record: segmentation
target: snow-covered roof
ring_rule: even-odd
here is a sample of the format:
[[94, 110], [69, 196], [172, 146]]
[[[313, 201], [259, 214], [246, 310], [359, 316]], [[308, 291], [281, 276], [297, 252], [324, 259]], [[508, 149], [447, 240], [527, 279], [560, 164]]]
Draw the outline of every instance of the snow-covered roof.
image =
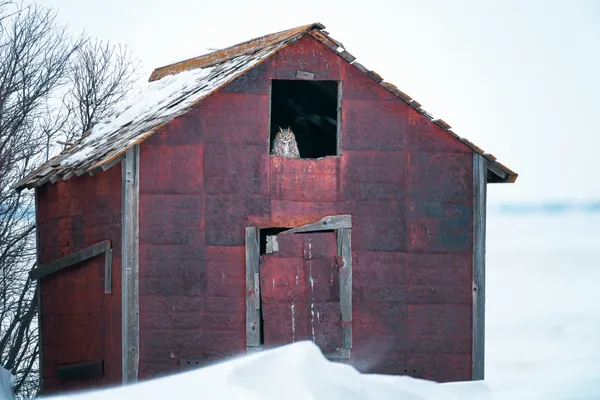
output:
[[487, 158], [489, 169], [500, 182], [514, 182], [518, 175], [497, 161], [495, 157], [452, 132], [449, 125], [440, 119], [435, 120], [431, 115], [422, 109], [420, 104], [391, 84], [386, 82], [376, 73], [367, 69], [345, 50], [342, 44], [329, 36], [320, 23], [314, 23], [254, 39], [201, 56], [156, 69], [152, 74], [148, 86], [139, 94], [127, 100], [74, 144], [29, 174], [14, 187], [18, 190], [37, 187], [49, 182], [53, 183], [59, 180], [107, 169], [113, 165], [133, 146], [140, 143], [149, 137], [158, 129], [176, 117], [186, 112], [199, 101], [218, 90], [305, 34], [309, 34], [337, 53], [345, 60], [358, 68], [378, 83], [453, 136], [460, 140], [474, 151]]

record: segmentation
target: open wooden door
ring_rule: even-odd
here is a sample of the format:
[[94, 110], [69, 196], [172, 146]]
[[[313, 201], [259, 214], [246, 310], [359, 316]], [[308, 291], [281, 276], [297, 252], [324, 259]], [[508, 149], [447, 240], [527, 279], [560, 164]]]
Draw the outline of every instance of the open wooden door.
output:
[[351, 286], [350, 224], [348, 220], [341, 228], [335, 224], [313, 224], [287, 231], [267, 238], [267, 252], [259, 257], [256, 276], [260, 279], [249, 291], [253, 297], [253, 304], [257, 305], [261, 315], [254, 315], [254, 320], [248, 320], [250, 326], [256, 325], [256, 320], [260, 320], [260, 347], [273, 347], [301, 340], [313, 340], [327, 357], [334, 359], [349, 358], [352, 339], [351, 332]]

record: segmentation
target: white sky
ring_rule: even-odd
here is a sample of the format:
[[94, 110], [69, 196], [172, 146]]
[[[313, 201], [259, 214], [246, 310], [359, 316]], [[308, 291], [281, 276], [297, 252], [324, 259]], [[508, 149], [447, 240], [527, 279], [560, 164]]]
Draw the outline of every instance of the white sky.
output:
[[64, 0], [41, 0], [37, 2], [57, 8], [61, 22], [68, 22], [75, 32], [85, 29], [91, 35], [116, 43], [126, 44], [143, 63], [143, 75], [147, 78], [153, 68], [205, 53], [206, 48], [220, 48], [264, 34], [318, 21], [359, 60], [420, 102], [424, 109], [452, 125], [454, 131], [483, 148], [520, 174], [517, 184], [490, 186], [489, 197], [490, 202], [600, 198], [600, 185], [593, 163], [600, 145], [598, 115], [600, 88], [600, 1], [429, 1], [371, 0], [362, 2], [313, 0], [295, 1], [106, 0], [98, 1]]

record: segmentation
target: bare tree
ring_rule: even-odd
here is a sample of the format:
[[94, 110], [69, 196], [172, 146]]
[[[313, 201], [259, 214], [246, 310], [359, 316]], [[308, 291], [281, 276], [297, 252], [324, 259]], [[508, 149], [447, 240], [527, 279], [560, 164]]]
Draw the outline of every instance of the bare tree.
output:
[[73, 141], [90, 129], [130, 92], [133, 87], [137, 77], [136, 72], [139, 64], [133, 58], [130, 52], [123, 46], [115, 46], [96, 40], [87, 42], [77, 50], [76, 56], [71, 63], [70, 78], [70, 89], [67, 98], [67, 108], [72, 114], [66, 135], [67, 142]]
[[33, 397], [37, 392], [39, 371], [38, 358], [39, 352], [37, 314], [37, 301], [39, 286], [29, 278], [29, 271], [36, 266], [35, 209], [32, 192], [15, 192], [11, 187], [35, 166], [49, 158], [55, 151], [59, 140], [75, 140], [90, 128], [112, 107], [124, 97], [133, 86], [135, 65], [129, 52], [123, 48], [86, 39], [84, 35], [73, 37], [66, 28], [57, 22], [55, 11], [39, 6], [18, 4], [0, 0], [0, 364], [16, 375], [15, 393], [21, 398]]

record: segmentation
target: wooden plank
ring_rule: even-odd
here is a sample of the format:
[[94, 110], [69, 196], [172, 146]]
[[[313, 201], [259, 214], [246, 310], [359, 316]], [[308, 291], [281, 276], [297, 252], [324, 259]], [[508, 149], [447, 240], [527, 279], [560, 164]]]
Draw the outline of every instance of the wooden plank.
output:
[[334, 216], [327, 216], [322, 218], [317, 222], [288, 230], [281, 233], [278, 235], [285, 235], [306, 232], [310, 232], [326, 230], [331, 230], [345, 228], [352, 228], [351, 215], [336, 215]]
[[66, 181], [67, 180], [74, 176], [75, 176], [76, 170], [70, 170], [70, 171], [66, 173], [66, 174], [62, 176], [62, 180]]
[[325, 357], [330, 360], [335, 360], [350, 359], [351, 357], [351, 350], [348, 348], [345, 348], [341, 349], [337, 349], [335, 352], [331, 353], [324, 354]]
[[432, 122], [444, 130], [448, 130], [451, 129], [451, 126], [447, 123], [441, 119], [436, 119], [432, 121]]
[[314, 74], [309, 72], [301, 71], [297, 71], [296, 74], [296, 78], [301, 79], [311, 80], [314, 79]]
[[384, 80], [383, 79], [379, 74], [374, 71], [367, 71], [367, 75], [376, 82], [379, 83], [380, 83]]
[[[36, 239], [36, 265], [40, 265], [41, 256], [40, 249], [40, 240], [38, 218], [39, 220], [39, 191], [35, 187], [34, 192], [35, 222], [35, 227], [36, 231], [35, 235]], [[36, 289], [37, 313], [37, 326], [42, 328], [42, 314], [41, 303], [42, 305], [41, 296], [41, 281], [37, 279], [36, 285], [37, 285]], [[44, 340], [43, 335], [43, 329], [38, 329], [38, 344], [39, 348], [38, 355], [38, 369], [43, 367]], [[39, 393], [43, 393], [43, 373], [38, 373], [38, 385]]]
[[255, 227], [246, 227], [245, 234], [246, 264], [246, 348], [260, 346], [261, 342], [260, 332], [261, 330], [260, 305], [260, 297], [256, 297], [256, 291], [261, 289], [256, 287], [257, 284], [255, 280], [257, 275], [259, 277], [259, 270], [260, 250], [258, 238], [258, 229]]
[[122, 303], [122, 380], [124, 384], [136, 382], [138, 377], [139, 351], [139, 144], [127, 151], [122, 167], [122, 291], [121, 295]]
[[118, 157], [117, 157], [105, 164], [101, 164], [100, 166], [103, 171], [105, 171], [111, 168], [111, 167], [124, 160], [124, 156], [120, 156]]
[[360, 63], [359, 62], [355, 62], [351, 64], [360, 70], [365, 73], [367, 73], [370, 71]]
[[279, 244], [276, 235], [270, 235], [272, 236], [267, 236], [266, 241], [266, 254], [270, 254], [279, 251]]
[[112, 291], [112, 249], [108, 249], [105, 254], [105, 283], [104, 290], [105, 294], [110, 294]]
[[344, 349], [348, 349], [352, 348], [352, 263], [351, 240], [351, 228], [343, 228], [338, 230], [337, 234], [338, 250], [338, 255], [342, 260], [342, 266], [339, 273], [340, 299], [342, 332], [342, 344]]
[[103, 360], [96, 361], [87, 362], [64, 365], [57, 367], [57, 374], [58, 378], [68, 380], [81, 380], [99, 378], [104, 375]]
[[485, 344], [485, 248], [486, 226], [486, 201], [487, 185], [486, 181], [487, 169], [487, 161], [480, 155], [475, 153], [473, 156], [473, 180], [474, 200], [473, 231], [473, 247], [472, 306], [472, 324], [473, 328], [472, 337], [472, 380], [484, 380]]
[[260, 310], [260, 282], [259, 273], [255, 271], [254, 276], [254, 306], [255, 310]]
[[418, 111], [418, 112], [426, 117], [431, 120], [433, 119], [433, 115], [425, 110], [421, 108], [416, 110]]
[[96, 256], [106, 252], [110, 249], [110, 241], [105, 240], [66, 256], [43, 265], [31, 270], [29, 274], [32, 280], [36, 280], [48, 275], [69, 267], [73, 266]]
[[346, 61], [350, 63], [354, 62], [356, 59], [356, 57], [354, 56], [346, 50], [344, 50], [338, 54]]
[[393, 94], [408, 103], [411, 101], [412, 101], [412, 97], [410, 96], [398, 89], [394, 90], [391, 90]]
[[491, 162], [487, 163], [487, 169], [497, 176], [502, 181], [506, 180], [506, 179], [508, 175], [506, 172], [499, 168], [499, 167], [496, 162]]
[[342, 153], [342, 135], [341, 131], [342, 121], [342, 110], [343, 88], [343, 81], [339, 81], [337, 87], [337, 128], [336, 126], [337, 144], [336, 155], [341, 157]]

